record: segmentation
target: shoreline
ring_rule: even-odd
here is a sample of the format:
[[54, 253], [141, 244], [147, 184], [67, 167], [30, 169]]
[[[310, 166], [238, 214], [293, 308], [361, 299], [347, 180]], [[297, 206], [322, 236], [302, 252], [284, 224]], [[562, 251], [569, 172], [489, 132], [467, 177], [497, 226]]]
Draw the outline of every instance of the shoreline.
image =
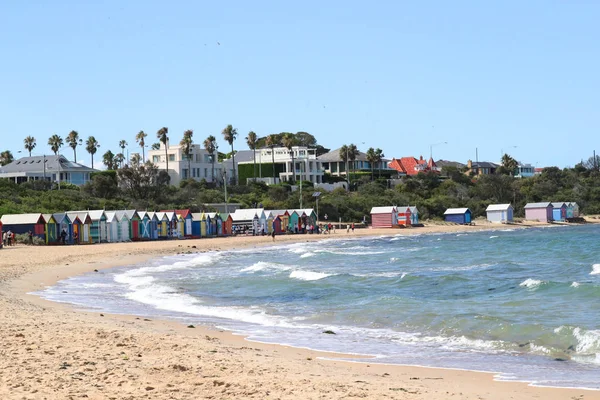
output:
[[[138, 398], [150, 391], [152, 398], [171, 398], [170, 382], [195, 369], [215, 369], [209, 376], [225, 377], [232, 382], [220, 384], [210, 379], [202, 384], [184, 384], [186, 395], [180, 398], [197, 398], [217, 394], [225, 398], [264, 398], [266, 392], [284, 398], [315, 398], [326, 392], [328, 397], [348, 397], [349, 393], [362, 394], [372, 398], [402, 398], [410, 392], [412, 398], [442, 399], [455, 394], [467, 399], [512, 397], [518, 399], [537, 397], [553, 399], [581, 396], [600, 399], [600, 392], [593, 390], [533, 386], [528, 383], [496, 380], [494, 373], [421, 366], [411, 366], [335, 360], [348, 354], [331, 353], [248, 340], [244, 336], [204, 326], [191, 329], [176, 321], [159, 319], [148, 321], [135, 316], [77, 310], [75, 305], [49, 301], [30, 293], [75, 275], [121, 266], [137, 264], [154, 257], [170, 255], [251, 248], [306, 241], [355, 238], [370, 236], [392, 236], [401, 234], [446, 233], [528, 228], [520, 225], [488, 225], [470, 226], [433, 226], [409, 229], [366, 229], [347, 234], [278, 236], [274, 243], [267, 237], [224, 238], [155, 242], [123, 243], [68, 247], [60, 250], [60, 246], [41, 248], [33, 254], [38, 256], [22, 267], [17, 260], [32, 256], [30, 247], [22, 246], [3, 249], [0, 254], [0, 321], [10, 334], [0, 333], [0, 338], [14, 354], [24, 356], [42, 346], [34, 341], [24, 350], [18, 349], [21, 336], [17, 332], [28, 331], [24, 336], [35, 335], [34, 327], [43, 324], [56, 328], [49, 342], [89, 330], [82, 340], [88, 346], [97, 344], [98, 331], [115, 331], [120, 335], [141, 336], [147, 350], [167, 341], [171, 344], [171, 351], [150, 352], [151, 356], [160, 356], [174, 363], [180, 358], [172, 354], [182, 341], [190, 348], [197, 350], [215, 347], [215, 353], [234, 353], [231, 359], [203, 361], [204, 355], [188, 362], [190, 366], [173, 367], [162, 372], [166, 375], [158, 378], [150, 366], [142, 366], [146, 358], [140, 355], [136, 370], [151, 382], [133, 387], [122, 382], [105, 386], [88, 397], [101, 399], [109, 392], [119, 398]], [[10, 373], [14, 367], [0, 360], [0, 366], [9, 378], [0, 377], [0, 398], [22, 398], [30, 392], [43, 393], [50, 399], [64, 398], [55, 388], [48, 393], [48, 387], [33, 384], [28, 390], [14, 392], [14, 383], [20, 374]], [[115, 350], [110, 342], [99, 347], [97, 357]], [[249, 377], [246, 365], [253, 365], [253, 371], [262, 370], [260, 377], [255, 373]], [[97, 374], [84, 368], [78, 372], [98, 378]], [[288, 384], [279, 384], [283, 369]], [[73, 351], [73, 345], [63, 340], [63, 347]], [[235, 378], [224, 371], [232, 371], [236, 367]], [[52, 373], [60, 378], [61, 374], [53, 369]], [[45, 351], [40, 357], [53, 356]], [[331, 388], [338, 385], [340, 393]], [[222, 367], [214, 368], [214, 361]], [[315, 370], [319, 373], [315, 383]], [[112, 365], [117, 369], [124, 366]]]

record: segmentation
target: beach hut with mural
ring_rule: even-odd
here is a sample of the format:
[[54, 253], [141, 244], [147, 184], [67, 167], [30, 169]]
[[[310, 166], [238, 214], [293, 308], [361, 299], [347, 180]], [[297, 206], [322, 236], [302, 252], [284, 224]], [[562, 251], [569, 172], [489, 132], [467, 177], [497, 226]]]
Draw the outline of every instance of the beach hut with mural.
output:
[[449, 222], [462, 225], [471, 224], [472, 220], [472, 213], [470, 209], [466, 208], [450, 208], [445, 211], [444, 216], [446, 222]]
[[492, 223], [512, 223], [513, 221], [514, 207], [510, 204], [491, 204], [486, 208], [487, 220]]
[[396, 227], [398, 224], [397, 208], [393, 206], [379, 206], [377, 207], [373, 207], [370, 212], [371, 216], [371, 224], [373, 228], [389, 228]]
[[411, 217], [412, 213], [409, 206], [398, 206], [397, 208], [396, 206], [398, 221], [398, 226], [401, 226], [408, 227], [412, 225], [412, 219]]
[[409, 207], [411, 214], [411, 225], [414, 226], [418, 225], [419, 223], [419, 216], [418, 218], [419, 211], [417, 207], [415, 206], [409, 206]]
[[575, 202], [569, 202], [567, 206], [567, 218], [578, 218], [580, 215], [579, 209], [579, 205]]
[[526, 204], [524, 208], [525, 212], [525, 220], [544, 222], [545, 223], [553, 221], [553, 210], [552, 203], [548, 202], [539, 202], [537, 203], [530, 203]]
[[[71, 221], [75, 221], [75, 219], [78, 219], [78, 223], [73, 225], [73, 242], [77, 242], [79, 244], [89, 244], [93, 243], [91, 233], [91, 229], [92, 221], [90, 216], [87, 211], [80, 211], [72, 212], [70, 211], [66, 213]], [[75, 236], [77, 238], [75, 241]]]
[[237, 209], [234, 213], [229, 214], [232, 219], [232, 229], [236, 228], [239, 229], [245, 229], [255, 234], [260, 233], [260, 220], [259, 213], [260, 211], [264, 217], [264, 209]]
[[46, 239], [46, 221], [41, 213], [31, 213], [29, 214], [5, 214], [0, 218], [0, 222], [2, 222], [4, 231], [10, 231], [15, 234], [28, 234], [30, 230], [33, 235], [45, 241]]
[[45, 230], [45, 244], [56, 244], [60, 241], [57, 238], [57, 225], [55, 220], [52, 214], [43, 214], [43, 217], [46, 223]]

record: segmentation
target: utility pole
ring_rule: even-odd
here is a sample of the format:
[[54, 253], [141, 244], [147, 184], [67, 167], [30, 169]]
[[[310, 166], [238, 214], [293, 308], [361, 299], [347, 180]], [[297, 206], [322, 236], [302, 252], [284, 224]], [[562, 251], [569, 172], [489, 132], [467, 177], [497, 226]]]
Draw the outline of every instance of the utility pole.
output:
[[228, 213], [228, 205], [227, 186], [227, 177], [226, 170], [224, 170], [223, 173], [224, 188], [225, 204], [225, 212]]
[[[300, 166], [300, 190], [299, 188], [300, 194], [300, 209], [304, 208], [303, 207], [302, 190], [302, 167], [303, 163], [301, 161]], [[295, 170], [295, 167], [294, 168]]]

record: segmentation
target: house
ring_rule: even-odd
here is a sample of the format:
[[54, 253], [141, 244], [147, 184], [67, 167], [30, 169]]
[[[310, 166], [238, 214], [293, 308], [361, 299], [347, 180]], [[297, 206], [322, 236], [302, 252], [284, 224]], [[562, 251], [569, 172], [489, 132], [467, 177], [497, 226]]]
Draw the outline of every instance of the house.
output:
[[430, 172], [439, 173], [440, 171], [433, 159], [431, 157], [428, 161], [424, 160], [422, 156], [418, 159], [411, 157], [403, 157], [399, 159], [393, 158], [391, 162], [389, 163], [389, 167], [393, 169], [397, 172], [399, 176], [414, 176], [422, 172]]
[[372, 228], [389, 228], [396, 227], [398, 224], [397, 208], [393, 206], [382, 206], [380, 207], [373, 207], [370, 212], [371, 216], [371, 222]]
[[551, 222], [553, 219], [553, 208], [551, 202], [540, 202], [538, 203], [529, 203], [525, 205], [525, 219], [530, 221]]
[[451, 208], [446, 210], [444, 214], [446, 222], [450, 222], [463, 225], [467, 224], [471, 224], [472, 220], [472, 214], [470, 209], [466, 208]]
[[559, 221], [563, 222], [566, 220], [567, 216], [567, 203], [563, 202], [553, 202], [552, 205], [553, 212], [552, 213], [552, 219], [555, 221]]
[[347, 157], [341, 154], [341, 148], [338, 148], [318, 157], [325, 172], [333, 176], [347, 176], [347, 169], [349, 169], [350, 173], [357, 172], [373, 172], [378, 175], [382, 175], [388, 177], [394, 173], [394, 170], [388, 166], [390, 160], [382, 158], [381, 161], [376, 163], [372, 167], [365, 153], [359, 151], [354, 161], [343, 161]]
[[411, 214], [411, 225], [414, 226], [415, 226], [419, 224], [419, 220], [418, 215], [419, 212], [416, 206], [409, 206], [409, 207]]
[[477, 176], [495, 174], [497, 169], [500, 165], [490, 162], [481, 162], [479, 161], [473, 162], [470, 160], [468, 160], [467, 165], [467, 169], [465, 173], [467, 175], [473, 175]]
[[519, 162], [516, 169], [514, 177], [517, 178], [524, 178], [533, 177], [535, 174], [535, 168], [530, 164], [524, 164]]
[[0, 167], [0, 178], [6, 178], [18, 183], [36, 180], [43, 180], [58, 183], [68, 183], [80, 186], [90, 181], [90, 174], [98, 171], [84, 165], [69, 161], [62, 155], [44, 155], [42, 156], [22, 157], [4, 166]]
[[513, 222], [514, 207], [510, 204], [493, 204], [488, 206], [486, 210], [487, 216], [487, 221], [494, 223], [508, 223]]

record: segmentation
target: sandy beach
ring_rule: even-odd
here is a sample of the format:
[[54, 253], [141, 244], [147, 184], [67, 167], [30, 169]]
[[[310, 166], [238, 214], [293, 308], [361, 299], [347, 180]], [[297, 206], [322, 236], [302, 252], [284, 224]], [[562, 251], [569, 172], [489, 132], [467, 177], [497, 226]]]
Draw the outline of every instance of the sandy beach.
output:
[[[466, 371], [383, 365], [324, 360], [335, 355], [282, 346], [253, 343], [230, 333], [198, 326], [192, 328], [175, 322], [79, 311], [68, 305], [49, 302], [27, 293], [39, 290], [67, 277], [118, 266], [139, 263], [157, 256], [272, 245], [271, 237], [235, 237], [212, 239], [105, 244], [81, 246], [10, 247], [0, 250], [0, 393], [0, 399], [261, 399], [340, 399], [345, 398], [392, 399], [600, 399], [600, 391], [532, 387], [522, 383], [495, 382], [492, 374]], [[347, 235], [345, 230], [329, 236], [305, 235], [276, 237], [275, 243], [329, 239], [351, 236], [371, 236], [493, 229], [499, 226], [481, 225], [460, 227], [440, 225], [409, 229], [363, 229]]]

